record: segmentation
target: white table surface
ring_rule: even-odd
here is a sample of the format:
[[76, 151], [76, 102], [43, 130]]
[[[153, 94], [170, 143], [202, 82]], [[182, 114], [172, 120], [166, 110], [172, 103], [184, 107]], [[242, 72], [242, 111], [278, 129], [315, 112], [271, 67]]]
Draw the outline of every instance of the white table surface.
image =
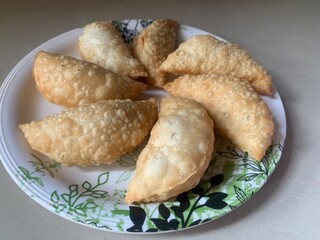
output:
[[228, 1], [197, 1], [193, 0], [175, 1], [171, 0], [151, 1], [108, 0], [79, 1], [9, 0], [0, 2], [0, 84], [20, 59], [37, 46], [54, 36], [96, 20], [108, 20], [142, 18], [159, 18], [170, 17], [184, 24], [190, 25], [219, 35], [245, 48], [269, 70], [284, 103], [287, 117], [287, 135], [285, 148], [280, 162], [271, 178], [256, 195], [238, 209], [215, 221], [192, 229], [167, 234], [147, 235], [149, 236], [120, 234], [95, 230], [66, 220], [46, 210], [26, 195], [14, 182], [0, 163], [0, 240], [19, 239], [29, 240], [44, 239], [133, 239], [251, 239], [320, 239], [320, 100], [319, 92], [320, 88], [320, 1]]

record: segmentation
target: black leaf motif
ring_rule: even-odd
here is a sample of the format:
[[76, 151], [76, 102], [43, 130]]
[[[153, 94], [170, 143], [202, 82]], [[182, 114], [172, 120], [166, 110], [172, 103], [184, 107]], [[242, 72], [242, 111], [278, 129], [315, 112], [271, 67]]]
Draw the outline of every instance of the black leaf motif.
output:
[[151, 218], [151, 220], [156, 226], [159, 230], [164, 231], [168, 230], [169, 225], [167, 221], [162, 219], [156, 218]]
[[202, 219], [199, 219], [195, 221], [190, 224], [189, 227], [195, 226], [199, 224], [200, 224], [201, 220]]
[[210, 183], [212, 186], [216, 186], [222, 183], [224, 179], [224, 178], [223, 174], [218, 174], [220, 175], [216, 175], [210, 178]]
[[140, 225], [142, 226], [144, 222], [146, 217], [146, 213], [145, 213], [144, 209], [140, 208], [141, 207], [130, 206], [129, 209], [129, 214], [131, 221], [135, 224]]
[[127, 231], [132, 232], [142, 232], [142, 227], [144, 223], [146, 217], [146, 213], [145, 213], [144, 209], [140, 208], [141, 207], [130, 206], [129, 209], [129, 216], [131, 220], [134, 224], [133, 226], [127, 229]]
[[206, 201], [205, 206], [206, 206], [213, 209], [221, 209], [228, 205], [227, 203], [222, 200], [228, 196], [228, 194], [220, 192], [215, 192], [208, 195], [209, 199]]
[[203, 220], [202, 223], [204, 223], [208, 222], [212, 220], [211, 218], [207, 218]]
[[156, 226], [159, 230], [164, 231], [173, 230], [177, 230], [179, 223], [180, 222], [175, 219], [170, 220], [169, 222], [166, 220], [161, 219], [157, 218], [151, 218], [151, 220]]
[[222, 200], [228, 196], [228, 194], [221, 192], [214, 192], [207, 195], [208, 198], [214, 198], [220, 201], [221, 200]]
[[169, 229], [167, 230], [177, 230], [178, 229], [179, 221], [175, 219], [173, 219], [169, 221]]
[[146, 230], [146, 232], [158, 232], [158, 229], [154, 228], [149, 228], [151, 229]]
[[177, 200], [180, 204], [180, 210], [183, 212], [189, 208], [190, 204], [189, 197], [188, 199], [188, 194], [189, 193], [185, 192], [183, 193], [182, 193], [177, 196]]
[[177, 206], [172, 206], [171, 209], [175, 214], [178, 218], [182, 219], [183, 217], [183, 211], [181, 211], [181, 208]]
[[198, 185], [196, 187], [192, 189], [192, 193], [200, 195], [202, 195], [204, 191], [204, 189]]
[[133, 226], [127, 229], [126, 231], [131, 232], [142, 232], [142, 227], [141, 226], [133, 225]]
[[170, 211], [165, 205], [161, 203], [158, 208], [160, 215], [166, 220], [168, 219], [170, 215]]

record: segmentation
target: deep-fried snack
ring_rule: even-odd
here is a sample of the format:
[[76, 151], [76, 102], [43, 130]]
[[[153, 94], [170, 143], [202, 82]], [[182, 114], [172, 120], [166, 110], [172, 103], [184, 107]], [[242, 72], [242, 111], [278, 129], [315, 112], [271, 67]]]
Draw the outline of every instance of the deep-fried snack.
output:
[[174, 51], [176, 43], [177, 27], [177, 22], [173, 20], [169, 19], [159, 19], [161, 20], [156, 20], [147, 27], [139, 34], [134, 38], [132, 46], [132, 50], [133, 54], [144, 66], [149, 76], [145, 78], [145, 81], [150, 84], [157, 87], [162, 87], [166, 81], [166, 72], [158, 70], [160, 66], [170, 53]]
[[149, 133], [157, 119], [157, 108], [154, 99], [142, 101], [122, 100], [106, 100], [85, 105], [80, 107], [67, 109], [60, 113], [54, 115], [48, 116], [41, 120], [19, 125], [25, 136], [31, 148], [46, 155], [51, 159], [61, 163], [65, 166], [75, 166], [73, 165], [85, 166], [105, 164], [111, 164], [120, 156], [140, 144]]
[[267, 105], [255, 90], [247, 82], [228, 76], [202, 75], [186, 75], [178, 78], [172, 82], [164, 85], [164, 89], [173, 96], [189, 98], [193, 99], [202, 104], [208, 111], [213, 120], [215, 127], [222, 135], [228, 138], [240, 149], [247, 152], [253, 158], [259, 161], [264, 155], [266, 150], [271, 143], [274, 127], [274, 123], [272, 118], [272, 114]]
[[33, 68], [33, 76], [35, 80], [37, 89], [50, 102], [66, 107], [76, 107], [85, 103], [95, 102], [100, 100], [119, 99], [134, 99], [148, 86], [144, 84], [133, 80], [126, 76], [116, 74], [111, 71], [101, 67], [95, 64], [80, 60], [70, 57], [43, 51], [39, 51], [35, 58]]
[[83, 33], [79, 38], [78, 44], [80, 52], [81, 57], [85, 60], [99, 65], [116, 73], [126, 75], [134, 78], [139, 77], [146, 77], [147, 75], [142, 64], [136, 59], [132, 55], [128, 48], [123, 41], [121, 37], [112, 24], [108, 22], [93, 22], [93, 23], [86, 25], [83, 31]]
[[176, 51], [170, 54], [159, 68], [165, 71], [177, 75], [191, 74], [193, 75], [208, 74], [229, 75], [250, 82], [255, 89], [260, 93], [268, 95], [272, 95], [272, 78], [261, 65], [260, 65], [244, 50], [235, 44], [221, 41], [210, 35], [195, 35], [180, 45]]
[[208, 166], [212, 156], [214, 145], [213, 123], [206, 110], [199, 104], [192, 100], [169, 97], [163, 99], [160, 103], [159, 119], [156, 123], [151, 132], [151, 136], [146, 146], [140, 154], [134, 176], [129, 185], [125, 200], [128, 203], [139, 202], [162, 201], [177, 195], [194, 187], [198, 184]]

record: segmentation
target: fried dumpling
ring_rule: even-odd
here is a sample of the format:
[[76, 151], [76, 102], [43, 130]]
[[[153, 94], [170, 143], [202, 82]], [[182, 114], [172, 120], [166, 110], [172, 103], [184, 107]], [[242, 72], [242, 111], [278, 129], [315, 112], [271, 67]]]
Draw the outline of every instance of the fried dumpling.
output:
[[122, 76], [114, 73], [111, 71], [94, 64], [71, 57], [65, 56], [59, 54], [51, 53], [43, 51], [39, 51], [35, 58], [33, 66], [33, 76], [35, 80], [37, 89], [50, 102], [66, 107], [76, 107], [85, 103], [95, 102], [100, 100], [119, 99], [135, 99], [148, 85], [133, 80], [126, 76]]
[[247, 81], [261, 94], [272, 95], [272, 79], [265, 69], [254, 60], [246, 51], [235, 44], [221, 41], [210, 35], [196, 35], [179, 45], [177, 50], [169, 55], [160, 68], [165, 71], [177, 75], [183, 75], [187, 74], [196, 75], [205, 74], [228, 75]]
[[186, 75], [178, 78], [172, 82], [165, 85], [164, 88], [170, 95], [177, 97], [183, 97], [193, 99], [200, 103], [206, 108], [213, 120], [215, 127], [221, 135], [230, 139], [237, 147], [243, 151], [248, 152], [249, 156], [259, 161], [264, 155], [266, 150], [271, 143], [274, 127], [274, 123], [272, 118], [272, 114], [268, 106], [254, 89], [247, 82], [228, 76], [202, 75]]
[[75, 108], [70, 108], [58, 114], [48, 116], [41, 120], [19, 125], [25, 136], [31, 148], [46, 155], [51, 159], [61, 163], [65, 166], [71, 166], [76, 165], [81, 166], [85, 166], [105, 164], [111, 164], [120, 156], [140, 144], [149, 133], [157, 119], [157, 107], [153, 99], [143, 101], [121, 100], [106, 100], [89, 104]]
[[121, 37], [112, 24], [108, 22], [93, 22], [93, 23], [86, 25], [83, 31], [83, 33], [79, 38], [78, 44], [80, 52], [81, 57], [85, 60], [99, 65], [116, 73], [129, 76], [134, 78], [139, 77], [146, 77], [147, 75], [142, 64], [136, 59], [132, 55], [130, 51], [123, 41]]
[[136, 170], [132, 179], [129, 183], [128, 190], [125, 199], [125, 203], [139, 202], [162, 201], [168, 199], [192, 188], [198, 184], [208, 166], [212, 156], [214, 145], [213, 123], [206, 110], [199, 104], [192, 100], [169, 97], [161, 100], [160, 104], [159, 119], [153, 127], [149, 141], [138, 157]]
[[166, 81], [166, 72], [158, 70], [160, 66], [170, 53], [174, 51], [176, 44], [177, 26], [177, 22], [173, 20], [169, 19], [159, 19], [161, 20], [156, 20], [147, 27], [139, 34], [134, 38], [132, 46], [132, 50], [133, 54], [144, 66], [149, 76], [144, 79], [146, 83], [150, 84], [157, 87], [162, 87]]

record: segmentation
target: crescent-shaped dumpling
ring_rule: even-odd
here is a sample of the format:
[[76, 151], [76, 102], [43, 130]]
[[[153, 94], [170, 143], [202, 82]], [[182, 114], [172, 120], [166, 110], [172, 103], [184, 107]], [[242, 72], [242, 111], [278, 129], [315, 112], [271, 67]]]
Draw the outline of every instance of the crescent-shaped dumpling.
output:
[[272, 95], [272, 79], [265, 69], [254, 60], [246, 51], [235, 44], [221, 41], [210, 35], [196, 35], [191, 37], [180, 45], [177, 50], [170, 54], [166, 60], [163, 63], [160, 69], [172, 74], [179, 75], [191, 74], [192, 75], [208, 74], [229, 75], [247, 81], [260, 93], [268, 95]]
[[249, 156], [259, 161], [264, 155], [266, 150], [271, 143], [274, 127], [274, 123], [272, 118], [272, 114], [268, 106], [259, 95], [247, 82], [228, 76], [202, 75], [195, 76], [191, 75], [186, 75], [176, 79], [172, 82], [165, 85], [164, 88], [171, 96], [190, 98], [200, 103], [206, 108], [213, 120], [216, 129], [224, 136], [228, 138], [239, 148], [243, 151], [248, 152]]
[[141, 153], [137, 161], [137, 166], [132, 180], [130, 181], [125, 199], [126, 203], [139, 202], [162, 201], [177, 195], [194, 187], [198, 184], [208, 166], [212, 156], [214, 145], [213, 123], [206, 110], [199, 104], [192, 100], [169, 97], [163, 99], [160, 103], [159, 119], [156, 123], [151, 132], [150, 138], [146, 146]]
[[71, 57], [43, 51], [39, 51], [35, 58], [33, 66], [33, 75], [38, 91], [50, 102], [66, 107], [76, 107], [85, 103], [95, 102], [100, 100], [121, 99], [135, 99], [148, 85], [133, 80], [126, 76], [119, 75], [97, 65]]
[[129, 76], [134, 78], [139, 77], [146, 77], [147, 75], [142, 64], [138, 60], [132, 56], [130, 51], [123, 41], [121, 37], [112, 24], [108, 22], [93, 22], [93, 23], [86, 25], [83, 31], [83, 33], [79, 38], [78, 44], [80, 52], [81, 57], [85, 60], [99, 65], [116, 73]]
[[162, 87], [166, 81], [166, 72], [158, 70], [160, 66], [170, 53], [174, 51], [176, 44], [177, 27], [178, 25], [176, 21], [169, 19], [160, 19], [156, 20], [148, 26], [139, 34], [134, 38], [132, 46], [132, 50], [133, 54], [144, 66], [148, 74], [148, 77], [144, 78], [145, 82], [154, 86], [158, 87]]
[[157, 107], [153, 99], [143, 101], [121, 100], [107, 100], [88, 104], [80, 107], [67, 109], [57, 114], [48, 116], [41, 120], [19, 125], [25, 136], [31, 148], [46, 155], [51, 159], [61, 163], [65, 166], [72, 166], [74, 165], [85, 166], [105, 164], [110, 164], [123, 154], [140, 144], [149, 133], [157, 119]]

